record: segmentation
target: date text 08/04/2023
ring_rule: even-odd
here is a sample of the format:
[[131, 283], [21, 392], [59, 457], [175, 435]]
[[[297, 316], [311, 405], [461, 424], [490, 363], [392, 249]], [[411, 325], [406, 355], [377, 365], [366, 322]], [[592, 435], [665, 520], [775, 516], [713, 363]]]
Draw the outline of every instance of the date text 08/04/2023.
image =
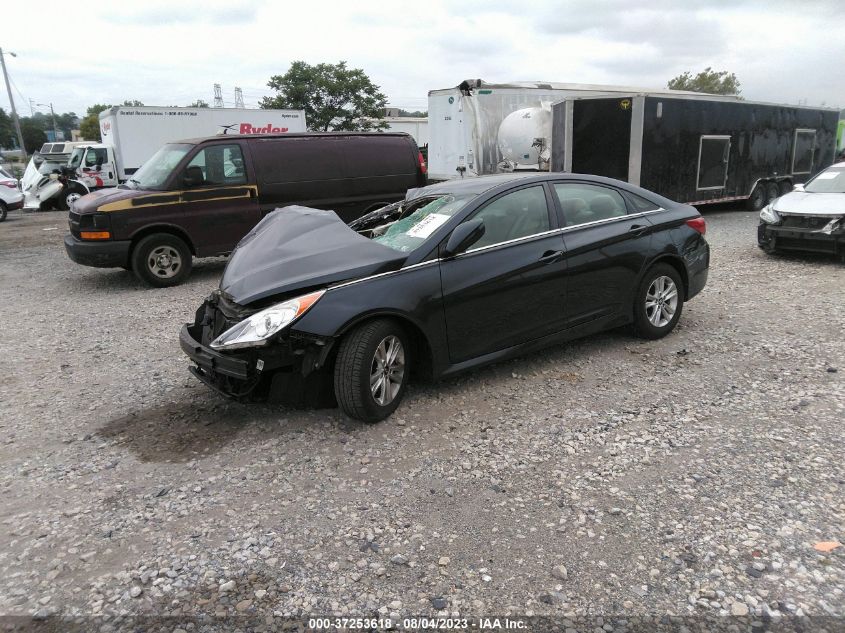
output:
[[397, 628], [412, 630], [442, 630], [457, 629], [522, 630], [527, 627], [526, 621], [519, 619], [491, 617], [473, 618], [456, 618], [410, 617], [404, 618], [395, 622], [390, 618], [341, 618], [324, 617], [308, 619], [308, 628], [316, 630], [331, 629], [349, 629], [386, 630]]

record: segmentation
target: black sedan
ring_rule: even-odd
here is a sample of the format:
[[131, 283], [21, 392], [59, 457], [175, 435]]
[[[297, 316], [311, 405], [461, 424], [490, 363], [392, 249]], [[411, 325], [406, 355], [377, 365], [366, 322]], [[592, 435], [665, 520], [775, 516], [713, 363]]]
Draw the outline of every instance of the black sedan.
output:
[[538, 173], [491, 176], [442, 183], [410, 191], [405, 201], [377, 210], [347, 226], [332, 212], [293, 206], [271, 212], [240, 243], [228, 263], [219, 287], [198, 310], [194, 322], [181, 328], [181, 347], [194, 363], [190, 371], [213, 389], [236, 399], [333, 400], [351, 417], [370, 422], [386, 418], [398, 407], [411, 376], [437, 378], [603, 330], [631, 324], [637, 336], [654, 339], [667, 335], [679, 321], [683, 305], [705, 287], [710, 260], [704, 221], [695, 209], [616, 180], [575, 174]]

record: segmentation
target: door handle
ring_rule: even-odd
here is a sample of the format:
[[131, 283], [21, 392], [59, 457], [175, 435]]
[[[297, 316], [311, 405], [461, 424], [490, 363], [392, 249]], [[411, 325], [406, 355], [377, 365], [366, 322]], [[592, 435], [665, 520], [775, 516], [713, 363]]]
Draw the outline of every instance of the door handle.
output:
[[629, 229], [629, 233], [636, 236], [641, 236], [645, 234], [650, 228], [648, 225], [644, 225], [634, 224]]
[[549, 264], [557, 262], [561, 260], [564, 255], [564, 251], [545, 251], [538, 261], [543, 264]]

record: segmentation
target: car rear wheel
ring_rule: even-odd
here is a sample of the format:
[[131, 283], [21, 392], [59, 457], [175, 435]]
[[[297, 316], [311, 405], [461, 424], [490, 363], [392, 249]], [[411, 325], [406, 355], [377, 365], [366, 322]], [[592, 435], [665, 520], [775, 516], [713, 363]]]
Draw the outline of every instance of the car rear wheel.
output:
[[634, 330], [637, 336], [648, 339], [658, 339], [666, 335], [674, 329], [682, 313], [684, 288], [680, 277], [676, 269], [667, 264], [657, 264], [648, 270], [640, 285], [636, 296], [634, 310]]
[[362, 324], [345, 336], [340, 345], [334, 371], [334, 388], [337, 401], [341, 408], [348, 416], [366, 422], [377, 422], [383, 420], [395, 411], [404, 395], [408, 380], [410, 364], [408, 339], [406, 333], [396, 322], [386, 319], [379, 319]]
[[761, 182], [756, 185], [746, 202], [747, 209], [751, 211], [760, 211], [766, 204], [766, 184]]
[[0, 201], [0, 222], [5, 221], [8, 212], [6, 204], [4, 202]]
[[178, 285], [186, 279], [192, 269], [192, 258], [191, 253], [184, 241], [174, 235], [163, 233], [148, 235], [140, 240], [133, 250], [131, 258], [132, 269], [138, 278], [155, 287], [166, 287]]

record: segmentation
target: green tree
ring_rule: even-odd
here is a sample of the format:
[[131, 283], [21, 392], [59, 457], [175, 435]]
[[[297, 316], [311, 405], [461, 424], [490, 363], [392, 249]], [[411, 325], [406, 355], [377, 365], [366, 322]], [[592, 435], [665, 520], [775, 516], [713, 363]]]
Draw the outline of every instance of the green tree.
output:
[[47, 141], [47, 137], [41, 124], [32, 118], [26, 117], [21, 119], [21, 130], [24, 144], [27, 154], [31, 154], [40, 149], [43, 144]]
[[109, 109], [112, 105], [96, 104], [89, 107], [85, 117], [81, 120], [79, 129], [84, 140], [101, 142], [101, 134], [99, 122], [99, 114], [103, 111]]
[[15, 147], [16, 145], [14, 124], [10, 116], [0, 107], [0, 147], [9, 148]]
[[714, 71], [711, 67], [707, 67], [701, 72], [694, 76], [688, 71], [670, 80], [666, 86], [670, 89], [725, 95], [739, 95], [741, 91], [739, 82], [735, 74], [724, 71]]
[[199, 99], [195, 101], [188, 107], [199, 108], [208, 108], [210, 107], [208, 103], [205, 100]]
[[125, 107], [140, 107], [145, 106], [143, 105], [145, 104], [138, 100], [125, 100], [121, 105]]
[[361, 69], [348, 69], [344, 60], [337, 64], [319, 64], [312, 66], [302, 61], [294, 61], [286, 74], [272, 76], [267, 85], [278, 92], [275, 96], [263, 98], [260, 103], [261, 108], [300, 109], [305, 111], [308, 129], [314, 131], [338, 130], [343, 131], [387, 129], [388, 125], [383, 120], [386, 97]]

